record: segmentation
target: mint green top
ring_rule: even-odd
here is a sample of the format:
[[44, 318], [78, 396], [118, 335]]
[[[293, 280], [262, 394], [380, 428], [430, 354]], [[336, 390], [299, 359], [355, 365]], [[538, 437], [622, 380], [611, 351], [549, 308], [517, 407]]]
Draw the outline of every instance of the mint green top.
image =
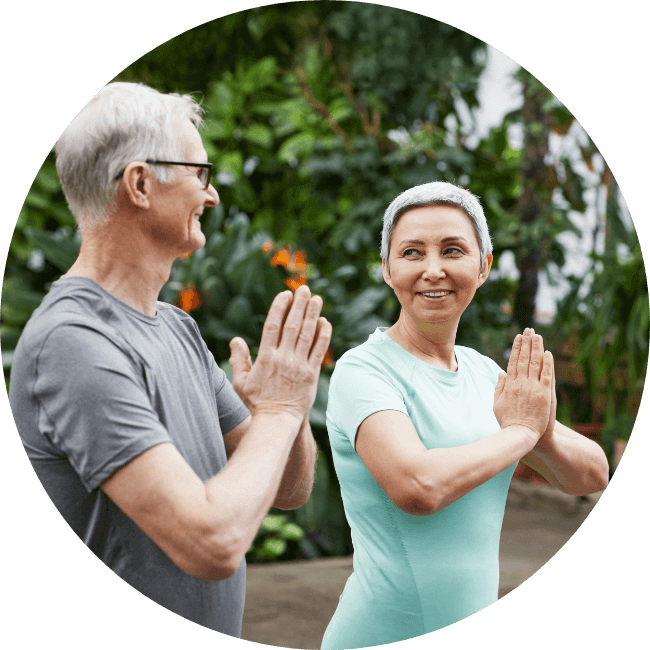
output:
[[426, 449], [464, 446], [501, 430], [493, 412], [493, 396], [500, 368], [495, 362], [471, 349], [455, 345], [458, 370], [453, 372], [434, 367], [410, 354], [379, 328], [360, 346], [344, 354], [337, 364], [331, 380], [327, 413], [327, 424], [333, 456], [354, 546], [354, 570], [346, 584], [338, 606], [323, 638], [322, 650], [358, 648], [404, 640], [447, 626], [495, 602], [498, 596], [499, 566], [498, 562], [499, 542], [507, 493], [516, 463], [438, 512], [427, 516], [411, 516], [395, 506], [367, 469], [354, 449], [357, 427], [370, 415], [381, 410], [396, 410], [408, 415]]

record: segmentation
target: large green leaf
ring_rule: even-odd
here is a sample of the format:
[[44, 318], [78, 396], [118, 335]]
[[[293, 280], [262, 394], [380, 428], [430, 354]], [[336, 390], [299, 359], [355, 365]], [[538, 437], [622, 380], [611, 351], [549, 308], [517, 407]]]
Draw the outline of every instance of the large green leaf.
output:
[[19, 284], [12, 283], [11, 281], [6, 281], [2, 293], [2, 319], [4, 323], [10, 326], [15, 326], [22, 327], [30, 317], [33, 311], [39, 306], [43, 299], [44, 294], [30, 290]]
[[60, 232], [40, 231], [30, 228], [25, 228], [24, 232], [29, 241], [41, 250], [46, 259], [58, 268], [60, 271], [65, 272], [71, 267], [79, 253], [80, 243], [72, 236], [63, 236]]

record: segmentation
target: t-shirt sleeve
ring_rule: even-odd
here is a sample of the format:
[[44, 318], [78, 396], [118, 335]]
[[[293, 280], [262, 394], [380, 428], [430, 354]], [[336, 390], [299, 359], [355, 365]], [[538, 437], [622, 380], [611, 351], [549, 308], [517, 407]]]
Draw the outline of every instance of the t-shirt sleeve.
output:
[[486, 367], [492, 383], [495, 388], [498, 381], [499, 374], [505, 371], [494, 361], [488, 357], [483, 357], [486, 363]]
[[138, 366], [136, 359], [105, 333], [88, 325], [66, 324], [54, 329], [45, 340], [38, 355], [34, 388], [34, 396], [39, 406], [39, 429], [65, 455], [87, 489], [91, 491], [126, 463], [153, 446], [171, 440], [152, 405], [148, 392], [145, 374]]
[[328, 424], [344, 434], [354, 446], [358, 428], [365, 419], [374, 413], [385, 410], [395, 410], [408, 414], [403, 394], [382, 365], [371, 360], [356, 357], [348, 358], [343, 357], [337, 364], [330, 383], [327, 413]]

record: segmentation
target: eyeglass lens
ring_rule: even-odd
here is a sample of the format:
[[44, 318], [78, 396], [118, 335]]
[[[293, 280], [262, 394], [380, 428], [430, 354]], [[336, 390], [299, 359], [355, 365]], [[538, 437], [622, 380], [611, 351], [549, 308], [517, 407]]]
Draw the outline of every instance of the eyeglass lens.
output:
[[201, 168], [201, 174], [200, 179], [203, 184], [204, 187], [207, 188], [209, 184], [211, 175], [211, 169], [209, 168]]

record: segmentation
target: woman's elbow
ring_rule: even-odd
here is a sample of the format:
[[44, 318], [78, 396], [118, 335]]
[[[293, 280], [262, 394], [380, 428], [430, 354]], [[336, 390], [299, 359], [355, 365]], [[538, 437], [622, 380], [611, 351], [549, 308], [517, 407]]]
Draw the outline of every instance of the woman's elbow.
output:
[[400, 489], [392, 492], [389, 497], [396, 507], [410, 515], [419, 516], [427, 516], [436, 512], [441, 508], [440, 501], [438, 497], [438, 491], [433, 485], [425, 485], [418, 481], [414, 481], [409, 485], [402, 485]]

